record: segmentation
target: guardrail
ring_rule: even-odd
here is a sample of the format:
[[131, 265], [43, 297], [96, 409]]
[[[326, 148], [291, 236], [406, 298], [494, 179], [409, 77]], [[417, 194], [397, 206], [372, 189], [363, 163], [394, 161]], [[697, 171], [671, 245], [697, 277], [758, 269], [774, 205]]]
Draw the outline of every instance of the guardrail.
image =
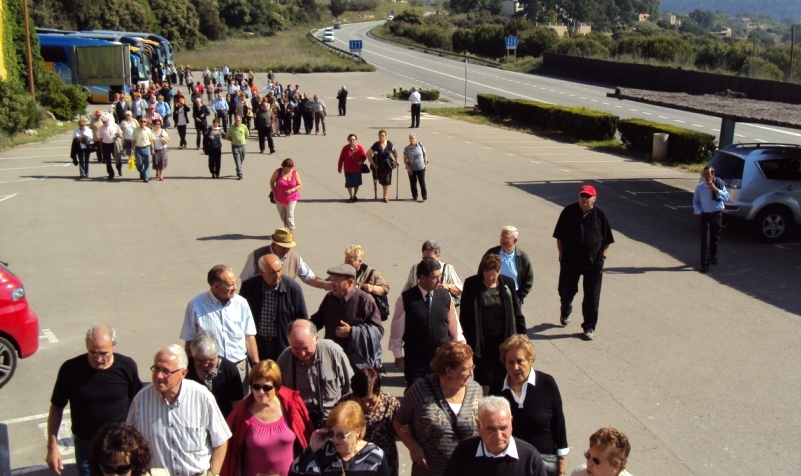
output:
[[311, 29], [307, 35], [308, 39], [317, 43], [327, 48], [333, 52], [340, 55], [345, 56], [354, 60], [358, 63], [367, 63], [367, 61], [362, 58], [358, 55], [356, 55], [348, 51], [338, 48], [323, 41], [317, 38], [314, 32], [320, 31], [320, 29]]
[[393, 43], [423, 52], [434, 54], [443, 57], [451, 57], [456, 58], [477, 64], [494, 67], [500, 67], [501, 63], [472, 56], [459, 54], [452, 52], [424, 47], [418, 45], [380, 36], [369, 30], [367, 33], [368, 37], [389, 43]]

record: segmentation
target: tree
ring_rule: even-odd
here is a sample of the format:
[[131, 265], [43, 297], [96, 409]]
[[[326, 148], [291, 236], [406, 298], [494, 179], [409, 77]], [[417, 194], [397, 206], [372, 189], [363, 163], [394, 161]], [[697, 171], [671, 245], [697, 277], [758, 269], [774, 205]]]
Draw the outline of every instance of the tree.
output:
[[227, 34], [227, 27], [220, 17], [220, 7], [217, 0], [191, 0], [194, 6], [198, 16], [200, 33], [210, 40], [214, 41], [224, 39]]
[[251, 23], [250, 13], [251, 5], [247, 0], [219, 0], [219, 15], [221, 19], [228, 27], [240, 29]]
[[537, 27], [523, 31], [519, 35], [518, 55], [523, 56], [541, 57], [544, 52], [555, 52], [560, 39], [555, 30], [543, 27]]
[[451, 40], [453, 51], [465, 53], [472, 50], [473, 44], [473, 33], [471, 29], [463, 28], [459, 28], [452, 33]]
[[694, 21], [701, 27], [708, 31], [712, 29], [715, 25], [715, 16], [713, 12], [702, 10], [697, 8], [688, 15]]
[[345, 0], [330, 0], [329, 9], [333, 17], [336, 18], [340, 17], [346, 10], [347, 5]]
[[174, 42], [176, 42], [190, 49], [194, 49], [207, 39], [200, 32], [198, 16], [194, 6], [187, 0], [150, 0], [152, 9], [158, 12], [160, 17], [159, 28], [162, 35]]
[[783, 75], [782, 71], [775, 65], [759, 57], [747, 58], [739, 72], [743, 76], [747, 76], [753, 78], [774, 80], [779, 81], [782, 79]]

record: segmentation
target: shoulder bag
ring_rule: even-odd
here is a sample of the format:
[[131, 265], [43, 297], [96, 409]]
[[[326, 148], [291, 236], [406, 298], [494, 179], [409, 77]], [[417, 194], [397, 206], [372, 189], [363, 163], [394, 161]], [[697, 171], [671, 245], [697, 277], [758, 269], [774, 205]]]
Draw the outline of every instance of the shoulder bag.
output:
[[[379, 295], [371, 295], [375, 301], [378, 308], [380, 312], [381, 317], [381, 321], [385, 321], [388, 319], [390, 312], [388, 298], [387, 294]], [[366, 278], [364, 283], [369, 283], [372, 277], [375, 270], [371, 269]]]

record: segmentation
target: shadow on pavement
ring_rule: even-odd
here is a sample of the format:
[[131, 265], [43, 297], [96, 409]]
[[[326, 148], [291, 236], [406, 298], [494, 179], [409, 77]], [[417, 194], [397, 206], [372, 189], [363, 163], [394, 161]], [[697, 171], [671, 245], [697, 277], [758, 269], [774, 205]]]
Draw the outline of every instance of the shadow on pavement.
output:
[[237, 233], [235, 234], [228, 234], [212, 236], [202, 237], [197, 238], [197, 241], [224, 241], [247, 240], [252, 240], [263, 241], [270, 240], [272, 236], [262, 236], [246, 235]]
[[[650, 246], [685, 264], [674, 267], [611, 268], [606, 272], [626, 274], [666, 271], [686, 271], [700, 268], [700, 239], [698, 219], [693, 213], [691, 192], [698, 180], [691, 178], [666, 178], [638, 179], [614, 179], [591, 182], [598, 192], [596, 205], [605, 211], [615, 233]], [[797, 294], [797, 269], [801, 268], [801, 245], [798, 238], [798, 230], [794, 231], [786, 244], [768, 245], [757, 240], [748, 226], [728, 226], [723, 231], [718, 254], [721, 264], [710, 271], [709, 276], [722, 284], [791, 313], [801, 315], [801, 301]], [[539, 182], [510, 182], [509, 185], [561, 206], [576, 202], [580, 183], [576, 181], [543, 181]], [[620, 247], [619, 242], [612, 246], [612, 254]]]

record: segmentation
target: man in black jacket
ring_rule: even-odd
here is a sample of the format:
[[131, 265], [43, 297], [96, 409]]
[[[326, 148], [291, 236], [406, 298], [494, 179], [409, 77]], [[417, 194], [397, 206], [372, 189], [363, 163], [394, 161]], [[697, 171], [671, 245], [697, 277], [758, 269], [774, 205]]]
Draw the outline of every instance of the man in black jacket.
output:
[[284, 349], [288, 348], [287, 330], [292, 322], [297, 319], [309, 319], [304, 297], [301, 288], [293, 279], [282, 279], [280, 258], [273, 254], [268, 254], [261, 257], [258, 262], [260, 275], [249, 278], [242, 283], [240, 295], [247, 300], [255, 321], [257, 332], [255, 336], [260, 360], [270, 359], [275, 361]]
[[485, 254], [497, 254], [501, 259], [501, 274], [511, 278], [514, 282], [515, 286], [515, 292], [522, 306], [525, 298], [532, 289], [534, 279], [532, 266], [529, 258], [523, 250], [516, 246], [518, 239], [519, 233], [517, 228], [513, 226], [506, 226], [502, 228], [500, 238], [500, 245], [489, 249]]
[[338, 116], [346, 116], [346, 108], [348, 92], [344, 84], [338, 92], [336, 97], [338, 101]]
[[207, 106], [202, 103], [202, 97], [196, 97], [193, 112], [193, 117], [197, 136], [196, 143], [196, 148], [200, 149], [202, 138], [208, 127], [208, 118], [211, 114]]

